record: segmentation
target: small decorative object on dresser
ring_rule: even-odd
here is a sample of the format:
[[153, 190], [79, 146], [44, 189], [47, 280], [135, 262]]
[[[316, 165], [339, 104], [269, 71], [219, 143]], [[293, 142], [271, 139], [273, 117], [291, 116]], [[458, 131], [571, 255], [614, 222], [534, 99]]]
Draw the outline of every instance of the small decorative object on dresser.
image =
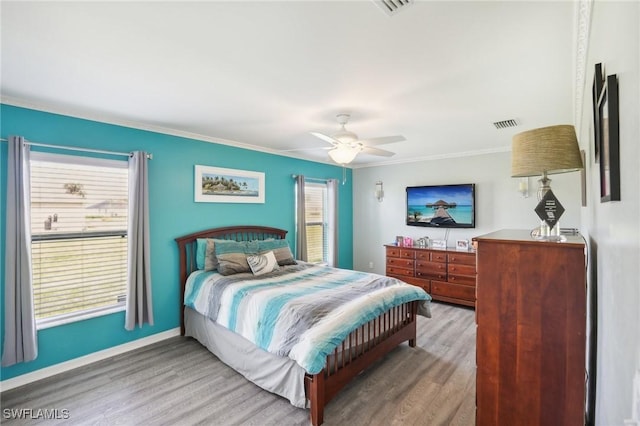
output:
[[434, 300], [447, 302], [474, 307], [476, 298], [476, 256], [473, 250], [462, 252], [452, 248], [437, 249], [416, 247], [406, 248], [386, 245], [386, 275], [400, 279], [407, 283], [421, 287], [431, 295]]
[[466, 240], [457, 240], [456, 245], [456, 250], [463, 251], [468, 251], [469, 249], [469, 241], [465, 239]]
[[431, 246], [432, 248], [445, 249], [447, 248], [447, 244], [446, 240], [442, 239], [432, 239], [431, 242]]

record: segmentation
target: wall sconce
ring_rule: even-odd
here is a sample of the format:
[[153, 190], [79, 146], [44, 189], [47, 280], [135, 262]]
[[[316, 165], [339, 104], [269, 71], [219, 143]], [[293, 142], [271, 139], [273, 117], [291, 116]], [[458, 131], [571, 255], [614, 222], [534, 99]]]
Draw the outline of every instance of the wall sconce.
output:
[[383, 182], [381, 181], [377, 181], [375, 184], [375, 196], [378, 201], [378, 202], [382, 202], [384, 197]]
[[518, 186], [518, 191], [524, 199], [529, 197], [529, 181], [528, 177], [524, 177], [519, 179]]

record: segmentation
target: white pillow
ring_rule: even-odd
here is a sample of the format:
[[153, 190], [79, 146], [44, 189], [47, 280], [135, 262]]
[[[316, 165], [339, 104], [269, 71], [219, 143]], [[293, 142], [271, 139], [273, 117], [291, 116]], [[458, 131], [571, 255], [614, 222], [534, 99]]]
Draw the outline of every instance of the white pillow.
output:
[[279, 269], [277, 261], [273, 251], [269, 251], [265, 253], [260, 255], [250, 255], [246, 258], [251, 270], [255, 276], [262, 275]]

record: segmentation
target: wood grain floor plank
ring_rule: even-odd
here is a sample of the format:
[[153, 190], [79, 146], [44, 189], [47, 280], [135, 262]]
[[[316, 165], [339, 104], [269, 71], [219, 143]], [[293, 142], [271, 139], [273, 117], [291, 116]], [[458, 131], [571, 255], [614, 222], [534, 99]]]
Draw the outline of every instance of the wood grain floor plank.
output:
[[[260, 389], [221, 362], [193, 339], [176, 337], [2, 393], [0, 399], [3, 408], [26, 409], [53, 408], [69, 410], [70, 420], [2, 419], [2, 425], [114, 425], [198, 425], [230, 426], [237, 425], [309, 425], [309, 411], [291, 406], [287, 400]], [[404, 344], [387, 355], [372, 368], [362, 373], [331, 401], [325, 409], [325, 425], [376, 425], [445, 425], [466, 426], [475, 425], [475, 314], [472, 309], [434, 302], [432, 319], [418, 318], [417, 348], [411, 348]]]

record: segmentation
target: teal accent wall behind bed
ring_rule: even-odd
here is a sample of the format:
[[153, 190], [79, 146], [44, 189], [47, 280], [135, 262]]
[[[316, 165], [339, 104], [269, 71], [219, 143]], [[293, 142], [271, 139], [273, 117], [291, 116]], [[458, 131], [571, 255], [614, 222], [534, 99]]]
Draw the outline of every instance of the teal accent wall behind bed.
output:
[[[59, 145], [66, 145], [121, 152], [143, 150], [154, 154], [149, 166], [151, 251], [151, 261], [155, 326], [145, 326], [129, 332], [124, 329], [124, 311], [38, 331], [39, 353], [37, 360], [1, 369], [1, 380], [7, 379], [161, 332], [179, 327], [178, 276], [178, 251], [174, 238], [193, 232], [213, 227], [250, 224], [270, 226], [289, 230], [288, 241], [294, 250], [294, 181], [291, 174], [302, 174], [310, 177], [343, 179], [343, 168], [335, 166], [170, 135], [17, 107], [3, 104], [0, 108], [1, 137], [6, 139], [10, 135], [20, 135], [31, 141]], [[265, 204], [194, 203], [194, 168], [195, 164], [265, 172]], [[347, 182], [339, 187], [339, 267], [352, 268], [352, 187], [351, 170], [347, 168]], [[7, 143], [1, 142], [0, 147], [0, 265], [2, 311], [4, 316], [4, 257], [6, 210]]]

